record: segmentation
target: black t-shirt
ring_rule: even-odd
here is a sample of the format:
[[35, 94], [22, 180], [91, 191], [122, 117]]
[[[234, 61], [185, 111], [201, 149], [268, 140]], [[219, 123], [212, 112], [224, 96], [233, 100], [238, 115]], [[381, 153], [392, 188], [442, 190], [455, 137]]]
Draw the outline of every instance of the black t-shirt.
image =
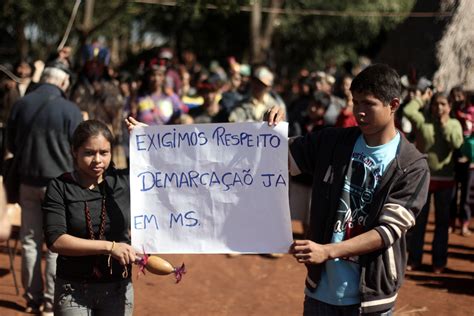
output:
[[[98, 239], [103, 197], [105, 197], [106, 218], [105, 223], [105, 239], [111, 241], [130, 243], [130, 199], [129, 176], [128, 170], [116, 170], [110, 167], [106, 173], [105, 179], [98, 187], [91, 189], [81, 187], [74, 179], [70, 173], [66, 173], [51, 181], [48, 187], [43, 204], [44, 222], [44, 228], [47, 245], [51, 246], [61, 235], [68, 234], [79, 238], [90, 239], [86, 219], [86, 204], [89, 209], [95, 239]], [[108, 255], [80, 256], [67, 256], [59, 255], [57, 261], [57, 268], [56, 275], [62, 279], [74, 281], [107, 282], [122, 279], [122, 273], [125, 268], [112, 258], [112, 275], [107, 264]], [[94, 269], [99, 270], [100, 278], [94, 273]], [[128, 278], [131, 274], [131, 267], [128, 266]]]

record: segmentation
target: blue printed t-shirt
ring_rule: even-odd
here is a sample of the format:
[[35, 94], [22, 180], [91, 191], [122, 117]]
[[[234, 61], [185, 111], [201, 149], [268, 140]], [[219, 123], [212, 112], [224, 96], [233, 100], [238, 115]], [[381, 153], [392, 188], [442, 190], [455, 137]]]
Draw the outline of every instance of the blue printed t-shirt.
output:
[[[333, 229], [332, 243], [337, 243], [351, 238], [363, 233], [370, 207], [376, 188], [389, 164], [395, 158], [400, 140], [400, 134], [398, 133], [391, 141], [383, 145], [372, 147], [367, 145], [362, 134], [356, 141], [351, 158], [350, 165], [345, 176], [345, 180]], [[357, 256], [348, 258], [340, 258], [327, 261], [322, 270], [321, 280], [315, 292], [305, 291], [308, 296], [331, 305], [351, 305], [360, 303], [359, 285], [360, 281], [360, 269]]]

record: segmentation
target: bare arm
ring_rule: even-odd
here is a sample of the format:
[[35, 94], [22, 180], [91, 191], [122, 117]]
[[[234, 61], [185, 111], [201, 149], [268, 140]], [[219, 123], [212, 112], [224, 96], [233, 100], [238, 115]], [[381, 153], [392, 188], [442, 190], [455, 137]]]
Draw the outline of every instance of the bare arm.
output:
[[380, 249], [384, 246], [382, 238], [378, 232], [373, 229], [367, 232], [350, 239], [341, 242], [322, 245], [309, 240], [296, 240], [291, 246], [290, 251], [300, 263], [313, 264], [319, 264], [331, 259], [357, 256], [369, 253]]
[[79, 238], [68, 234], [63, 234], [50, 246], [51, 251], [67, 256], [72, 256], [105, 255], [111, 254], [113, 258], [117, 259], [122, 265], [133, 263], [137, 259], [137, 255], [133, 247], [125, 243], [116, 243], [104, 240], [91, 240]]
[[38, 60], [34, 62], [34, 64], [35, 70], [32, 76], [32, 82], [37, 83], [39, 82], [43, 71], [45, 67], [45, 63], [43, 61], [39, 60]]

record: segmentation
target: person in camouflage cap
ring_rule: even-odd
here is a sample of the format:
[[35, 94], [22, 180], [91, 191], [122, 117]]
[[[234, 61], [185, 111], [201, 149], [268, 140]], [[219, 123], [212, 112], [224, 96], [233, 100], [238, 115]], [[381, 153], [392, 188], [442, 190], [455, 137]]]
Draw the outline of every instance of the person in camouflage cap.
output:
[[267, 111], [269, 109], [275, 106], [285, 108], [285, 105], [282, 99], [275, 93], [271, 90], [273, 85], [274, 77], [273, 73], [265, 66], [260, 66], [255, 69], [251, 82], [250, 95], [242, 100], [231, 112], [229, 116], [229, 122], [257, 122], [262, 120], [264, 115]]

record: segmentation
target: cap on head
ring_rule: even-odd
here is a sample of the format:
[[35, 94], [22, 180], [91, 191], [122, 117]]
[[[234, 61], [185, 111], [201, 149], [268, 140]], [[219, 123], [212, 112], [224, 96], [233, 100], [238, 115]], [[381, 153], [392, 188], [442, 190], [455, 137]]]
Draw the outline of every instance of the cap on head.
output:
[[241, 64], [240, 67], [239, 71], [241, 75], [245, 77], [249, 77], [251, 74], [251, 69], [250, 65], [246, 64]]
[[404, 75], [400, 77], [400, 82], [403, 88], [407, 89], [411, 87], [409, 79], [407, 75]]
[[218, 89], [217, 84], [211, 80], [207, 79], [198, 84], [197, 86], [197, 90], [198, 94], [203, 95], [201, 94], [216, 92]]
[[433, 88], [433, 83], [425, 77], [421, 77], [418, 81], [417, 86], [416, 84], [416, 89], [422, 92], [424, 92], [429, 88]]
[[159, 57], [161, 59], [166, 59], [171, 60], [173, 57], [173, 52], [168, 48], [164, 48], [160, 50]]
[[333, 85], [334, 85], [336, 80], [335, 79], [332, 75], [325, 73], [327, 72], [321, 71], [317, 71], [314, 75], [314, 81], [317, 82], [323, 82], [328, 84], [332, 86]]
[[258, 80], [266, 86], [269, 87], [273, 85], [274, 77], [273, 73], [266, 67], [265, 66], [261, 66], [254, 70], [254, 78]]
[[159, 72], [161, 73], [165, 73], [167, 68], [164, 61], [160, 60], [157, 58], [152, 58], [152, 59], [148, 61], [146, 68], [146, 72], [151, 73]]

